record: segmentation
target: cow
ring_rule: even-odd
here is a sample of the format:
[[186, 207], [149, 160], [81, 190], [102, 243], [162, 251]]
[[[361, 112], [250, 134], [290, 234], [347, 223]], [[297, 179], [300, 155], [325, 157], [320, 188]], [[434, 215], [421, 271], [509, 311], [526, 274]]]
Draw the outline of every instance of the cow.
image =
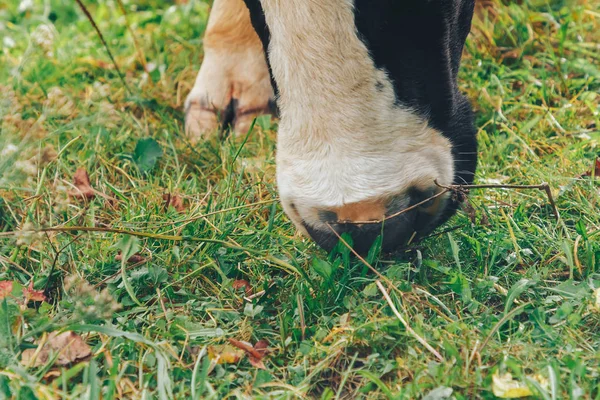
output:
[[449, 193], [440, 194], [443, 185], [472, 183], [477, 163], [477, 145], [473, 111], [468, 100], [458, 90], [457, 77], [463, 49], [470, 29], [476, 0], [214, 0], [204, 39], [204, 59], [195, 83], [186, 101], [186, 132], [195, 141], [219, 127], [221, 116], [236, 132], [246, 132], [255, 116], [273, 111], [275, 101], [280, 120], [277, 137], [277, 185], [283, 209], [297, 228], [327, 250], [334, 248], [342, 233], [350, 233], [356, 251], [365, 253], [381, 234], [383, 250], [391, 251], [432, 231], [456, 212], [460, 202]]

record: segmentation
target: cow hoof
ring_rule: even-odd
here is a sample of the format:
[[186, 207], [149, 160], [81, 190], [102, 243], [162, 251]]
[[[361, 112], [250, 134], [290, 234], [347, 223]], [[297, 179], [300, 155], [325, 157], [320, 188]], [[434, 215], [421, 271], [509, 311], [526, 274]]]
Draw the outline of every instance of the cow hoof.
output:
[[263, 50], [260, 48], [234, 53], [222, 50], [206, 49], [205, 58], [198, 75], [194, 86], [185, 103], [186, 119], [185, 124], [186, 134], [191, 141], [195, 142], [211, 134], [230, 128], [236, 135], [245, 134], [250, 127], [255, 117], [259, 115], [273, 112], [273, 90]]

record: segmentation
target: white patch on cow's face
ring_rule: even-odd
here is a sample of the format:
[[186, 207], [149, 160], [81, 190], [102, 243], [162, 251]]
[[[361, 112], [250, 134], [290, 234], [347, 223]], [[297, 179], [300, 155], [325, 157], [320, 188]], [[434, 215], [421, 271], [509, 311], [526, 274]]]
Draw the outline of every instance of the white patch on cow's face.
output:
[[277, 176], [280, 195], [286, 212], [301, 229], [303, 222], [324, 230], [325, 224], [319, 218], [318, 210], [337, 208], [352, 203], [377, 201], [405, 195], [411, 188], [426, 189], [433, 187], [436, 179], [442, 184], [452, 184], [454, 173], [450, 142], [414, 112], [396, 104], [392, 83], [385, 72], [376, 68], [364, 43], [358, 38], [354, 22], [353, 4], [352, 0], [261, 0], [271, 35], [268, 52], [273, 74], [279, 89], [278, 103], [281, 115], [278, 137]]

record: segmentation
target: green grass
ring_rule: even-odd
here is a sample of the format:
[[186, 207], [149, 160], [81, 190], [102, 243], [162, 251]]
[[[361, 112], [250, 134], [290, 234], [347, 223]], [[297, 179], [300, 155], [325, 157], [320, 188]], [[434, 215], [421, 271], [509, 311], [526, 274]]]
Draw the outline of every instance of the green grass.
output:
[[[594, 297], [600, 287], [600, 181], [580, 176], [591, 170], [600, 147], [600, 0], [493, 2], [479, 14], [466, 47], [460, 85], [476, 107], [480, 149], [477, 183], [551, 184], [563, 221], [557, 223], [543, 191], [477, 190], [468, 196], [475, 212], [461, 212], [439, 231], [458, 226], [449, 233], [436, 234], [401, 257], [380, 257], [373, 253], [368, 261], [384, 276], [380, 278], [342, 247], [328, 255], [297, 234], [277, 203], [274, 179], [275, 121], [262, 116], [247, 140], [216, 138], [192, 146], [182, 133], [182, 104], [201, 62], [201, 39], [210, 6], [201, 0], [174, 2], [151, 0], [127, 2], [127, 19], [139, 45], [138, 49], [115, 2], [100, 0], [90, 7], [123, 72], [130, 92], [123, 85], [93, 29], [73, 1], [35, 0], [32, 8], [21, 12], [17, 1], [0, 3], [0, 233], [0, 280], [15, 282], [12, 294], [0, 302], [0, 398], [197, 398], [426, 398], [491, 399], [493, 374], [511, 373], [514, 379], [529, 385], [535, 399], [600, 399], [600, 308]], [[91, 359], [57, 369], [50, 360], [38, 368], [21, 365], [20, 354], [48, 332], [74, 330], [93, 348]], [[253, 367], [245, 356], [239, 363], [214, 364], [215, 355], [227, 356], [226, 339], [270, 342], [264, 370]], [[76, 169], [85, 168], [98, 195], [88, 203], [68, 195]], [[47, 301], [24, 304], [22, 290], [30, 283], [47, 294]], [[375, 283], [379, 278], [410, 329], [401, 324]], [[149, 136], [161, 147], [156, 167], [148, 157]], [[80, 227], [65, 232], [9, 233], [48, 227]], [[184, 201], [182, 211], [165, 205], [165, 193]], [[118, 253], [142, 255], [134, 263], [120, 263]], [[256, 297], [249, 300], [237, 280], [246, 280]], [[118, 229], [147, 236], [92, 231], [88, 228]], [[441, 355], [441, 361], [415, 338], [416, 334]]]

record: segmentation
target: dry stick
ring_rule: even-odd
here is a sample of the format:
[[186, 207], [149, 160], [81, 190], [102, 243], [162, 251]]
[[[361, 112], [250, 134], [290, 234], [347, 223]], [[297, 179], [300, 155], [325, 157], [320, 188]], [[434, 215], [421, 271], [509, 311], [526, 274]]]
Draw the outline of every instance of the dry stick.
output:
[[552, 207], [555, 216], [557, 220], [560, 220], [560, 215], [551, 191], [550, 185], [546, 182], [536, 185], [523, 185], [501, 184], [493, 184], [471, 185], [443, 185], [434, 180], [434, 182], [438, 187], [455, 192], [463, 192], [470, 189], [490, 189], [494, 188], [503, 189], [534, 189], [541, 190], [545, 192]]
[[453, 189], [446, 189], [439, 192], [430, 197], [400, 211], [385, 217], [381, 220], [361, 221], [340, 221], [337, 223], [344, 224], [379, 224], [389, 219], [391, 219], [417, 208], [418, 207], [451, 191]]
[[[409, 326], [395, 307], [385, 289], [378, 279], [376, 282], [393, 311], [403, 324], [408, 332], [437, 358], [443, 363], [444, 359], [439, 352], [430, 345]], [[366, 266], [380, 278], [401, 294], [402, 294], [393, 284], [390, 280], [383, 275], [372, 266], [349, 245], [333, 228], [330, 224], [326, 224], [329, 228], [340, 241]]]
[[382, 284], [378, 279], [376, 283], [379, 289], [382, 293], [386, 300], [388, 304], [396, 316], [404, 326], [407, 331], [420, 343], [435, 356], [441, 362], [445, 361], [441, 354], [430, 345], [420, 336], [413, 330], [407, 322], [398, 311], [389, 295]]
[[86, 7], [81, 0], [75, 0], [94, 28], [97, 33], [107, 52], [111, 60], [120, 79], [128, 93], [131, 95], [131, 90], [130, 90], [112, 53], [100, 30], [92, 16]]
[[549, 184], [544, 182], [544, 183], [536, 185], [511, 185], [495, 184], [473, 185], [441, 185], [435, 179], [434, 183], [443, 190], [426, 199], [423, 200], [407, 208], [378, 220], [366, 221], [342, 221], [336, 222], [342, 224], [379, 224], [384, 222], [387, 220], [397, 217], [449, 192], [457, 193], [462, 193], [470, 189], [490, 189], [494, 188], [513, 189], [531, 189], [544, 190], [553, 209], [553, 212], [558, 221], [560, 219], [560, 215], [550, 188]]

